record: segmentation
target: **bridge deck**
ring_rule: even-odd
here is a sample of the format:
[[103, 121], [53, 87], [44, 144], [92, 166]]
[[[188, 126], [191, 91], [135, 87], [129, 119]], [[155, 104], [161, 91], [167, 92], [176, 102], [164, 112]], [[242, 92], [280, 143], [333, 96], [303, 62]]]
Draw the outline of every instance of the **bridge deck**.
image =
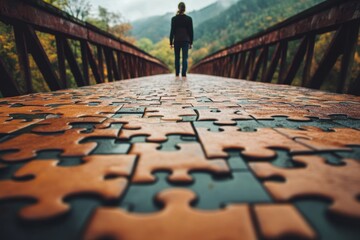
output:
[[288, 86], [266, 84], [200, 75], [190, 75], [186, 81], [174, 79], [170, 74], [47, 93], [0, 99], [0, 239], [67, 239], [107, 237], [126, 239], [273, 239], [289, 237], [335, 239], [355, 239], [359, 236], [360, 198], [360, 97], [341, 95]]

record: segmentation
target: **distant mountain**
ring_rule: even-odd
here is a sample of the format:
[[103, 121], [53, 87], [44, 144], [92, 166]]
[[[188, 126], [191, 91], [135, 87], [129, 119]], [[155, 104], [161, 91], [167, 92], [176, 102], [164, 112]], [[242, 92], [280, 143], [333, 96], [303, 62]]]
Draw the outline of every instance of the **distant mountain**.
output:
[[[170, 30], [170, 25], [171, 19], [176, 13], [168, 13], [161, 16], [155, 16], [138, 20], [131, 22], [133, 28], [131, 33], [136, 39], [147, 38], [151, 39], [154, 42], [159, 42], [163, 37], [168, 37]], [[202, 9], [195, 11], [190, 12], [186, 13], [193, 18], [194, 27], [198, 26], [202, 23], [210, 19], [220, 15], [221, 13], [240, 0], [218, 0], [218, 1]]]
[[219, 49], [233, 44], [249, 36], [267, 28], [292, 16], [325, 0], [241, 0], [234, 4], [229, 8], [201, 23], [195, 28], [195, 35], [194, 50], [206, 47], [209, 53], [213, 52]]

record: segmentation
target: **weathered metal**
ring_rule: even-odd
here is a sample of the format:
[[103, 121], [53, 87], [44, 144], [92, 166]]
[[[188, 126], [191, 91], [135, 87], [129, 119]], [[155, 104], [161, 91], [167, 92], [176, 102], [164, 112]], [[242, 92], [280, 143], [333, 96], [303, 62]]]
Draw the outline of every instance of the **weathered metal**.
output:
[[20, 91], [18, 86], [16, 82], [10, 74], [9, 72], [0, 58], [0, 75], [1, 73], [0, 82], [0, 90], [4, 97], [8, 97], [15, 96], [20, 94]]
[[[89, 85], [89, 66], [97, 83], [104, 82], [105, 79], [103, 53], [105, 54], [105, 60], [108, 73], [108, 81], [119, 80], [127, 78], [131, 76], [140, 76], [164, 73], [168, 72], [166, 65], [159, 60], [150, 55], [131, 44], [97, 28], [90, 24], [81, 21], [56, 8], [51, 5], [38, 0], [0, 0], [0, 21], [14, 26], [16, 40], [19, 56], [19, 62], [21, 67], [23, 78], [26, 83], [27, 88], [26, 93], [32, 92], [31, 76], [28, 64], [27, 56], [30, 52], [51, 90], [56, 90], [65, 88], [69, 86], [66, 77], [65, 60], [67, 61], [78, 86], [82, 86]], [[50, 63], [40, 42], [36, 35], [35, 31], [51, 34], [56, 36], [56, 41], [58, 60], [59, 73], [58, 74], [51, 68]], [[82, 65], [80, 67], [69, 45], [69, 40], [73, 40], [80, 43]], [[97, 48], [97, 61], [95, 60], [92, 48]], [[0, 88], [3, 95], [9, 95], [4, 88]], [[11, 91], [11, 95], [23, 94], [21, 92]], [[25, 29], [25, 31], [18, 31], [15, 29]], [[146, 72], [142, 66], [146, 66], [147, 70]], [[130, 66], [135, 69], [129, 69]]]
[[[359, 32], [360, 12], [360, 2], [357, 0], [335, 0], [331, 1], [326, 1], [280, 23], [266, 30], [206, 57], [192, 67], [191, 72], [227, 76], [221, 72], [228, 66], [217, 67], [219, 63], [224, 64], [231, 64], [233, 61], [225, 61], [235, 56], [240, 56], [230, 70], [235, 73], [232, 77], [246, 79], [256, 81], [261, 70], [260, 82], [269, 82], [273, 81], [275, 71], [279, 68], [278, 80], [274, 82], [286, 84], [291, 84], [300, 68], [301, 65], [304, 61], [304, 69], [302, 79], [302, 86], [314, 88], [320, 88], [337, 60], [342, 56], [342, 66], [337, 88], [337, 92], [354, 92], [353, 86], [360, 85], [350, 79], [349, 75], [353, 60]], [[335, 36], [314, 74], [311, 77], [312, 62], [314, 51], [315, 40], [316, 36], [324, 33], [338, 31]], [[297, 49], [287, 70], [287, 52], [289, 42], [301, 40]], [[268, 55], [270, 51], [275, 46], [270, 60]]]

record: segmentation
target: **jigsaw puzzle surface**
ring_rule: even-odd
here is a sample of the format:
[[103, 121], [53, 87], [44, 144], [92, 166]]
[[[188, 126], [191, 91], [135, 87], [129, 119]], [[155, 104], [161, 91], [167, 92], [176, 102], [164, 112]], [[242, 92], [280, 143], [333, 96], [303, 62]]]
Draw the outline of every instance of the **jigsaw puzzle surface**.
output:
[[275, 85], [198, 75], [190, 75], [187, 80], [176, 80], [170, 74], [54, 92], [0, 99], [0, 240], [96, 239], [147, 240], [178, 239], [232, 240], [269, 239], [360, 239], [360, 97], [336, 94], [295, 87]]

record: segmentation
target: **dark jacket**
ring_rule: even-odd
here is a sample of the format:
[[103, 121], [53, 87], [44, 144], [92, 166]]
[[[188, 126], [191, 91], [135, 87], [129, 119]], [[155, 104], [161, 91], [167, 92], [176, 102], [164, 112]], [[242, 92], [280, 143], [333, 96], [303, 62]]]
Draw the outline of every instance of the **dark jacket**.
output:
[[171, 46], [174, 42], [189, 42], [191, 45], [193, 42], [193, 27], [192, 18], [184, 14], [180, 15], [177, 15], [173, 17], [171, 23], [170, 42]]

